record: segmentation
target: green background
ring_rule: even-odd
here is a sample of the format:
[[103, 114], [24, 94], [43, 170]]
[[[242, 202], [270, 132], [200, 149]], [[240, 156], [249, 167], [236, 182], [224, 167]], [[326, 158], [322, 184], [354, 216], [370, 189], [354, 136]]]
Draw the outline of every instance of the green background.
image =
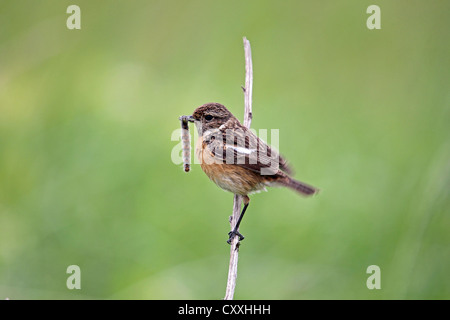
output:
[[[198, 105], [213, 101], [226, 105], [240, 120], [243, 115], [244, 54], [241, 37], [246, 36], [252, 44], [254, 74], [253, 129], [280, 129], [280, 150], [296, 170], [295, 177], [322, 189], [319, 196], [304, 199], [288, 189], [274, 189], [254, 196], [240, 230], [246, 237], [241, 247], [235, 299], [450, 299], [450, 165], [450, 131], [449, 55], [450, 2], [446, 1], [66, 1], [0, 1], [0, 6], [0, 299], [220, 299], [224, 296], [228, 269], [229, 247], [226, 243], [233, 196], [217, 188], [195, 164], [188, 175], [171, 161], [171, 151], [179, 142], [170, 140], [173, 131], [179, 128], [178, 116], [190, 114]], [[66, 268], [75, 264], [81, 267], [81, 290], [66, 289]], [[81, 7], [81, 30], [66, 29], [67, 8], [72, 3]], [[381, 7], [381, 30], [368, 30], [366, 8], [373, 3]], [[377, 264], [381, 270], [381, 290], [368, 290], [366, 267]]]

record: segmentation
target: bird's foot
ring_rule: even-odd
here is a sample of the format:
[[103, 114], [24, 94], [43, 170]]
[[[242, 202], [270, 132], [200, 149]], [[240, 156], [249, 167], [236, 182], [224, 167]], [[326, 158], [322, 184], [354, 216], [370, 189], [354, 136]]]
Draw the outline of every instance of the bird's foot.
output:
[[236, 230], [233, 230], [228, 233], [229, 237], [229, 239], [227, 241], [228, 244], [231, 244], [232, 239], [236, 236], [240, 237], [239, 238], [239, 241], [242, 241], [244, 238], [245, 237]]

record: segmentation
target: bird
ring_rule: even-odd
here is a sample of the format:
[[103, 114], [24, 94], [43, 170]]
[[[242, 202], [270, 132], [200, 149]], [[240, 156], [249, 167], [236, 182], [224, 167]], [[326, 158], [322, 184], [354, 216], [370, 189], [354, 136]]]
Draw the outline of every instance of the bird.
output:
[[191, 116], [186, 116], [187, 120], [195, 123], [199, 137], [196, 143], [195, 153], [205, 174], [218, 186], [225, 190], [242, 196], [244, 206], [235, 227], [228, 234], [228, 244], [237, 235], [240, 241], [245, 238], [239, 231], [239, 226], [250, 202], [249, 195], [264, 190], [268, 187], [280, 186], [289, 188], [304, 196], [310, 196], [318, 193], [319, 189], [291, 177], [293, 171], [287, 161], [265, 142], [245, 126], [223, 105], [213, 102], [204, 104], [195, 109]]

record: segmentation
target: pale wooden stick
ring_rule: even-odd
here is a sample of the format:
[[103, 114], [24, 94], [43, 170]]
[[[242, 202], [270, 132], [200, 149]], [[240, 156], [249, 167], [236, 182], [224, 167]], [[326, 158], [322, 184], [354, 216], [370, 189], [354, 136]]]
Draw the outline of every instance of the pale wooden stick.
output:
[[244, 96], [245, 101], [244, 120], [244, 126], [250, 129], [252, 118], [252, 101], [253, 79], [253, 68], [252, 63], [251, 48], [250, 43], [245, 37], [243, 38], [244, 44], [245, 55], [246, 71], [245, 81]]
[[[246, 72], [245, 78], [244, 97], [245, 101], [244, 120], [243, 125], [250, 129], [252, 118], [252, 97], [253, 73], [251, 51], [250, 43], [244, 36], [243, 40], [244, 44]], [[239, 236], [235, 236], [232, 240], [230, 246], [230, 259], [228, 276], [226, 292], [224, 300], [233, 300], [236, 283], [238, 262], [239, 240]], [[235, 194], [233, 208], [233, 214], [230, 218], [231, 231], [233, 230], [239, 217], [241, 210], [242, 196]]]

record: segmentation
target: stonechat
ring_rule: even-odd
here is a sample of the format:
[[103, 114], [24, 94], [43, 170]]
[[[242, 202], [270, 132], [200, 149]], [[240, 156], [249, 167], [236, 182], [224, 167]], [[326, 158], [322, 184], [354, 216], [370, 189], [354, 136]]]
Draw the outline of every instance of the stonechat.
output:
[[187, 120], [195, 123], [199, 134], [195, 152], [205, 174], [217, 185], [223, 189], [242, 196], [244, 206], [235, 227], [229, 234], [228, 244], [235, 235], [239, 236], [239, 240], [245, 239], [238, 231], [240, 223], [250, 202], [249, 194], [263, 190], [267, 187], [274, 186], [283, 186], [294, 190], [303, 196], [310, 196], [318, 192], [317, 188], [291, 178], [292, 171], [286, 160], [251, 131], [240, 123], [238, 119], [224, 106], [218, 103], [207, 103], [197, 108], [191, 116], [184, 116]]

